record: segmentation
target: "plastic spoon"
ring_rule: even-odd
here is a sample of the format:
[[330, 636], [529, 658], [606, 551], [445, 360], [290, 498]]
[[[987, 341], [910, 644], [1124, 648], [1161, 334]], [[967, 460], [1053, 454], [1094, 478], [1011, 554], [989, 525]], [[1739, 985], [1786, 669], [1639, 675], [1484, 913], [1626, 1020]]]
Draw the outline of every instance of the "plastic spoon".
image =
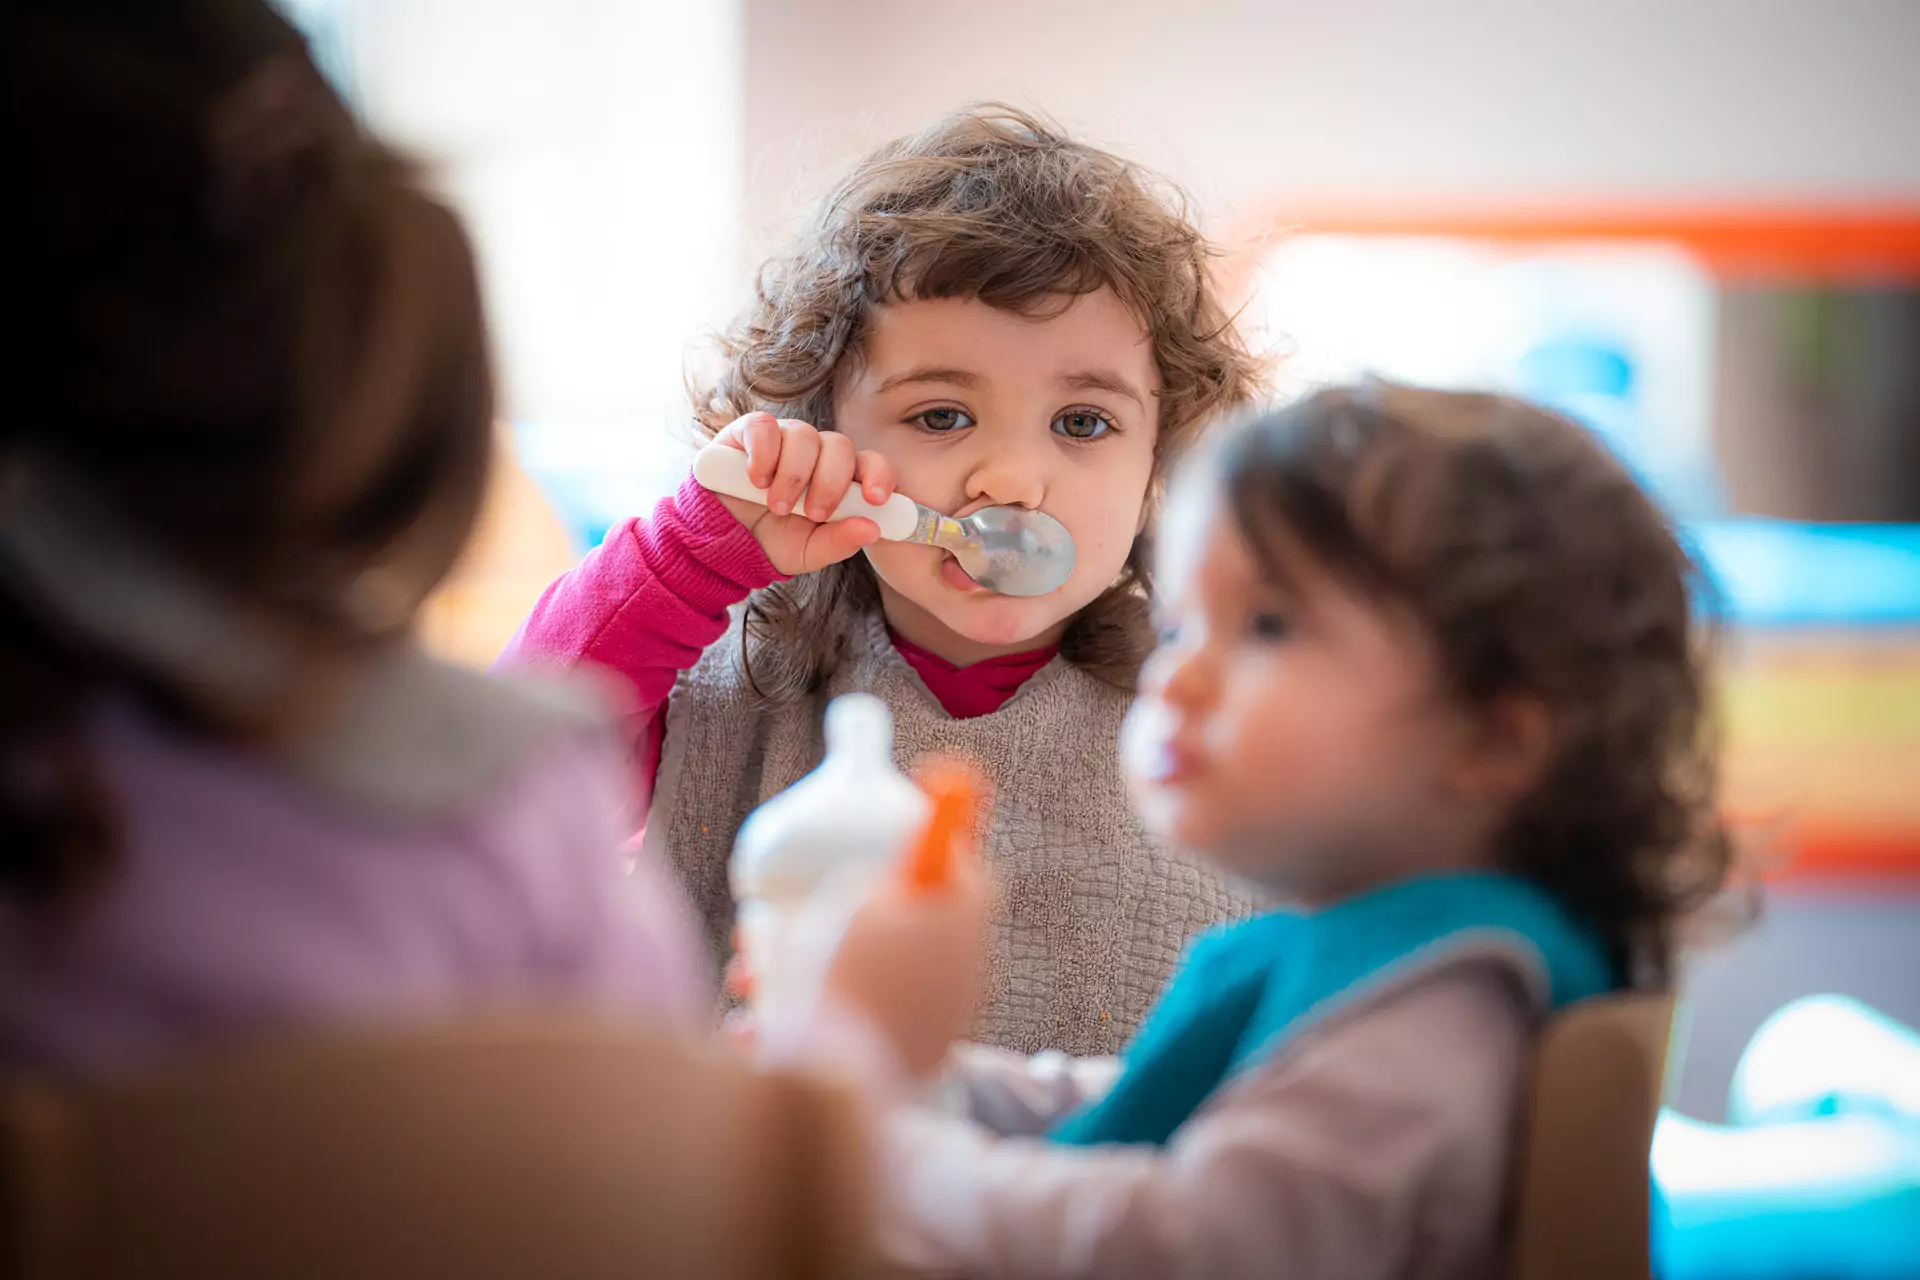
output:
[[[1042, 596], [1058, 589], [1070, 578], [1076, 557], [1072, 536], [1058, 521], [1042, 512], [1015, 507], [987, 507], [961, 518], [941, 514], [897, 493], [880, 506], [868, 503], [856, 485], [839, 503], [829, 520], [859, 517], [875, 521], [885, 540], [916, 543], [941, 548], [953, 554], [963, 572], [988, 590], [1011, 596]], [[709, 491], [767, 506], [767, 491], [754, 485], [748, 475], [747, 454], [728, 445], [706, 447], [695, 459], [694, 476]]]

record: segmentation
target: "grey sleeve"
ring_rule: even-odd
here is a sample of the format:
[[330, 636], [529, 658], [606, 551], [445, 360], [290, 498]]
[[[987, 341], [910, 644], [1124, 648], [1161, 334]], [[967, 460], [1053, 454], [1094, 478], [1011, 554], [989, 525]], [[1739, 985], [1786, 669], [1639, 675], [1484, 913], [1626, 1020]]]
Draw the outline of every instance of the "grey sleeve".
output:
[[996, 1138], [975, 1124], [922, 1112], [896, 1112], [886, 1130], [889, 1162], [883, 1240], [892, 1259], [909, 1267], [960, 1270], [1016, 1280], [1081, 1276], [1146, 1280], [1471, 1275], [1494, 1264], [1509, 1142], [1529, 1052], [1531, 1018], [1506, 974], [1484, 963], [1440, 969], [1312, 1034], [1236, 1080], [1163, 1148], [1067, 1148], [1032, 1139]]

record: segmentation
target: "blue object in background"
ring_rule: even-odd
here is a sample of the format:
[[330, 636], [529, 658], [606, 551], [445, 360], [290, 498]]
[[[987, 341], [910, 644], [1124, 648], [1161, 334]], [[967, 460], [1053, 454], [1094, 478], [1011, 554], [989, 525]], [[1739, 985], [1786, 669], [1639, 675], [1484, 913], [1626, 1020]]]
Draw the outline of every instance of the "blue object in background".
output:
[[1751, 517], [1686, 523], [1684, 532], [1720, 589], [1725, 616], [1734, 623], [1760, 626], [1920, 624], [1920, 525], [1808, 524]]
[[1640, 375], [1627, 346], [1606, 334], [1574, 331], [1551, 337], [1534, 345], [1514, 363], [1513, 391], [1580, 422], [1601, 438], [1629, 469], [1671, 511], [1682, 518], [1699, 519], [1720, 515], [1725, 505], [1717, 465], [1707, 438], [1691, 439], [1672, 422], [1650, 421], [1640, 390]]
[[[1625, 400], [1630, 399], [1635, 386], [1634, 368], [1626, 353], [1610, 342], [1567, 339], [1541, 343], [1522, 355], [1516, 369], [1524, 394], [1533, 399], [1552, 400], [1573, 393], [1603, 396]], [[1633, 440], [1623, 442], [1631, 449]]]
[[1719, 518], [1720, 490], [1710, 454], [1663, 469], [1652, 464], [1633, 360], [1621, 346], [1602, 335], [1567, 334], [1535, 345], [1516, 363], [1516, 391], [1586, 424], [1682, 521], [1687, 537], [1720, 591], [1719, 607], [1729, 622], [1753, 626], [1863, 626], [1920, 623], [1920, 525], [1820, 525], [1754, 518]]
[[1735, 1070], [1729, 1091], [1728, 1118], [1734, 1124], [1748, 1125], [1805, 1120], [1840, 1114], [1871, 1115], [1920, 1128], [1920, 1033], [1853, 998], [1821, 994], [1794, 1001], [1774, 1013], [1755, 1034]]
[[[1615, 344], [1600, 339], [1562, 338], [1535, 345], [1516, 362], [1514, 373], [1516, 394], [1581, 422], [1600, 438], [1645, 484], [1653, 480], [1646, 468], [1643, 415], [1636, 399], [1636, 372], [1630, 357]], [[1663, 494], [1669, 505], [1687, 514], [1709, 514], [1675, 502], [1679, 495]]]
[[1712, 1126], [1669, 1111], [1662, 1113], [1653, 1141], [1654, 1257], [1662, 1280], [1912, 1280], [1920, 1268], [1920, 1033], [1842, 996], [1816, 996], [1791, 1003], [1776, 1013], [1754, 1037], [1736, 1072], [1728, 1114], [1746, 1123]]
[[1920, 1129], [1873, 1115], [1834, 1115], [1811, 1120], [1747, 1127], [1709, 1125], [1666, 1111], [1657, 1125], [1652, 1156], [1660, 1209], [1655, 1218], [1653, 1248], [1657, 1274], [1664, 1280], [1912, 1280], [1920, 1275]]
[[631, 422], [530, 422], [513, 423], [512, 436], [517, 460], [544, 494], [562, 525], [582, 549], [597, 546], [614, 523], [649, 512], [660, 499], [672, 493], [688, 473], [694, 451], [692, 427], [685, 428], [684, 439], [654, 424]]

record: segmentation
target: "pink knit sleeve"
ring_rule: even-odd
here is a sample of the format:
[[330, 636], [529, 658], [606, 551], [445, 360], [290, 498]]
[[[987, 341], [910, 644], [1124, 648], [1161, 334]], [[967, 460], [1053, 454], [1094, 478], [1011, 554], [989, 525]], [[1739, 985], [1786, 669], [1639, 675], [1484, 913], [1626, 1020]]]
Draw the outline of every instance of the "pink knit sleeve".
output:
[[689, 476], [677, 493], [659, 502], [651, 517], [637, 517], [614, 527], [580, 565], [550, 585], [498, 660], [501, 665], [534, 661], [589, 662], [621, 675], [634, 689], [638, 715], [632, 726], [641, 793], [649, 794], [658, 765], [664, 720], [661, 711], [679, 673], [693, 666], [707, 647], [720, 639], [728, 627], [728, 610], [755, 589], [782, 580], [751, 533], [715, 497]]

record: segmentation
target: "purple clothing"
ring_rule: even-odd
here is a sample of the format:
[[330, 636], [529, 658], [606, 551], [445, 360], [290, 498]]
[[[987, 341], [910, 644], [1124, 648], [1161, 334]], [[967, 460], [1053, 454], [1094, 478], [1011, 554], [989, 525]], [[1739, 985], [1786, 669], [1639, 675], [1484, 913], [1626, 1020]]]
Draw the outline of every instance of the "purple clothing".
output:
[[[398, 747], [346, 732], [337, 753], [403, 774], [410, 756], [444, 793], [447, 778], [491, 750], [460, 802], [413, 814], [355, 803], [259, 756], [176, 732], [127, 705], [105, 705], [94, 721], [90, 747], [124, 819], [118, 868], [73, 926], [60, 933], [0, 898], [0, 1064], [89, 1073], [137, 1064], [203, 1043], [334, 1019], [375, 1020], [440, 1015], [478, 1002], [579, 1001], [697, 1025], [709, 982], [675, 886], [645, 866], [628, 873], [618, 849], [630, 822], [627, 778], [604, 733], [583, 720], [563, 721], [513, 692], [460, 672], [398, 711], [411, 734], [382, 733]], [[472, 704], [522, 730], [514, 748], [431, 749], [433, 736], [474, 738]], [[433, 685], [408, 669], [406, 690]]]

